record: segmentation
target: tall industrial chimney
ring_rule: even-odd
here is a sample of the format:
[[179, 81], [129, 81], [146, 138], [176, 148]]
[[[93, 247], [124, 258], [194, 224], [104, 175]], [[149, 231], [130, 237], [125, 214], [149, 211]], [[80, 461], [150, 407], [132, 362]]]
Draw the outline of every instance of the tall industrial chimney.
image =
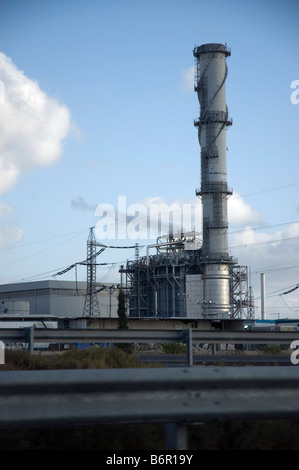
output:
[[261, 273], [261, 319], [264, 320], [266, 319], [266, 297], [265, 278], [265, 273]]
[[226, 45], [213, 43], [194, 47], [193, 53], [196, 60], [195, 87], [200, 105], [200, 117], [193, 123], [198, 129], [198, 136], [201, 149], [201, 190], [196, 190], [196, 194], [201, 196], [203, 212], [203, 244], [202, 249], [204, 269], [203, 276], [203, 315], [208, 318], [228, 318], [231, 313], [230, 296], [230, 267], [232, 260], [228, 252], [228, 235], [227, 199], [232, 193], [227, 184], [226, 151], [226, 128], [233, 123], [228, 116], [226, 101], [225, 85], [227, 74], [226, 58], [231, 55]]

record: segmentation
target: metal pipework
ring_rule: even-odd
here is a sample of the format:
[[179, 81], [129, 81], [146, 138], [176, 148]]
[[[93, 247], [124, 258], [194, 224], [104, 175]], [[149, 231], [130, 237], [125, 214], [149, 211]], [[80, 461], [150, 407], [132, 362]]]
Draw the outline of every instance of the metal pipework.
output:
[[201, 189], [195, 193], [201, 197], [203, 212], [203, 245], [202, 249], [205, 268], [203, 278], [204, 306], [204, 315], [208, 317], [216, 317], [223, 318], [228, 317], [231, 312], [229, 289], [229, 265], [233, 263], [228, 251], [228, 230], [227, 199], [232, 193], [227, 184], [226, 151], [226, 127], [232, 124], [232, 120], [228, 116], [228, 111], [226, 103], [225, 84], [227, 76], [227, 69], [226, 58], [230, 55], [230, 51], [225, 45], [212, 43], [194, 47], [193, 54], [196, 59], [195, 88], [200, 105], [200, 117], [193, 122], [198, 129], [198, 137], [201, 148]]
[[182, 243], [182, 241], [180, 240], [178, 241], [172, 241], [163, 243], [159, 243], [150, 245], [147, 246], [146, 264], [149, 265], [149, 250], [152, 248], [158, 248], [168, 246], [177, 245], [181, 245]]

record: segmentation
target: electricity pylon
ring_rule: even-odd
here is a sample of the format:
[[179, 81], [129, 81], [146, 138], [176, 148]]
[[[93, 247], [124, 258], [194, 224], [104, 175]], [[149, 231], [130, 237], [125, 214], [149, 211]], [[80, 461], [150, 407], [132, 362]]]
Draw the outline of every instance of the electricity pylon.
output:
[[[87, 242], [87, 257], [86, 262], [83, 263], [87, 265], [87, 286], [84, 305], [83, 316], [95, 317], [100, 315], [99, 303], [98, 303], [96, 283], [96, 257], [105, 250], [102, 244], [96, 242], [94, 231], [94, 227], [90, 228], [89, 236]], [[102, 248], [96, 253], [96, 246], [101, 246]]]

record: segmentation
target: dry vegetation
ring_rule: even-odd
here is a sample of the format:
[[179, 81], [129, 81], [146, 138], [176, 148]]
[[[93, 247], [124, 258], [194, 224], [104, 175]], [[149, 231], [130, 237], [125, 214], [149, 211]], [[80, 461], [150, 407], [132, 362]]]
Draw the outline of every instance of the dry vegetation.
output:
[[30, 355], [26, 350], [5, 350], [5, 364], [0, 366], [0, 370], [39, 370], [62, 369], [96, 369], [119, 368], [126, 368], [143, 367], [143, 365], [132, 355], [122, 349], [117, 347], [105, 348], [100, 347], [98, 348], [90, 348], [81, 350], [77, 349], [72, 349], [59, 354], [44, 355], [40, 354]]

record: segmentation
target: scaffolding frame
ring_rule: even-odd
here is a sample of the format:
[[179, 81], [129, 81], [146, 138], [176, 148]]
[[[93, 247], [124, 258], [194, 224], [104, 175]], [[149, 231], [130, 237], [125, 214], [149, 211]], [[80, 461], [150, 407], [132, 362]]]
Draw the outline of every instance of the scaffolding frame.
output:
[[241, 319], [248, 319], [252, 320], [254, 317], [254, 303], [251, 286], [249, 288], [248, 270], [248, 266], [233, 265], [230, 270], [230, 298], [232, 309], [231, 317]]

